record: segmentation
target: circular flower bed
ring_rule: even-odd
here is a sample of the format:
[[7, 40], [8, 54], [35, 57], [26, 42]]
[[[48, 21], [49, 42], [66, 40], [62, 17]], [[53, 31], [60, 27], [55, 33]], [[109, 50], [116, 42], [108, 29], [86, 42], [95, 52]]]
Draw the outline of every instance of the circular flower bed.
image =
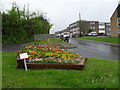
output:
[[30, 59], [26, 62], [34, 63], [32, 62], [37, 63], [55, 63], [70, 64], [76, 64], [80, 62], [80, 60], [81, 60], [84, 58], [75, 53], [72, 52], [74, 51], [69, 51], [66, 49], [59, 49], [59, 48], [55, 46], [41, 45], [30, 45], [32, 46], [27, 46], [23, 49], [22, 50], [23, 52], [27, 52], [28, 54], [28, 59]]

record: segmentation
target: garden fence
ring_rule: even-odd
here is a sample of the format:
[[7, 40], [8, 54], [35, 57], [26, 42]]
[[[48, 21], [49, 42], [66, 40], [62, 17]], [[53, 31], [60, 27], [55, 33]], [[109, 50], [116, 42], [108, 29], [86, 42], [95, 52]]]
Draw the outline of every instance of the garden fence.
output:
[[34, 39], [46, 39], [51, 38], [55, 38], [55, 35], [53, 34], [35, 34], [34, 37]]

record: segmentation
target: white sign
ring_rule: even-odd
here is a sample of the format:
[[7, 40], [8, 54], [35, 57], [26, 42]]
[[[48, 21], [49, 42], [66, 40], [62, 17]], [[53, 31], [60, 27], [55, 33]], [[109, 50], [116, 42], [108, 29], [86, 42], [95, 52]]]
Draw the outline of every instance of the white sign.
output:
[[24, 59], [28, 58], [28, 54], [27, 53], [23, 53], [21, 54], [20, 55], [20, 59]]

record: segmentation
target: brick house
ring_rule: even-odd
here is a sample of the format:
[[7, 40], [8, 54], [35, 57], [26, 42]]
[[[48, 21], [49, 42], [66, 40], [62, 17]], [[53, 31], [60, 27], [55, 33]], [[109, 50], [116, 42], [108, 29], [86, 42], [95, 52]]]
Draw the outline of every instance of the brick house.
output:
[[[69, 26], [69, 29], [71, 34], [79, 34], [81, 29], [81, 33], [85, 33], [86, 34], [88, 32], [84, 31], [85, 29], [95, 31], [97, 33], [99, 33], [98, 26], [98, 21], [83, 21], [83, 26], [81, 22], [79, 27], [79, 22], [77, 21], [73, 23], [72, 22]], [[85, 24], [86, 24], [86, 25], [85, 26]]]
[[119, 2], [117, 7], [112, 15], [110, 19], [111, 25], [111, 37], [120, 37], [120, 2]]
[[100, 22], [96, 21], [87, 21], [88, 25], [88, 29], [90, 29], [97, 33], [98, 35], [99, 31], [98, 26], [99, 24], [98, 23]]

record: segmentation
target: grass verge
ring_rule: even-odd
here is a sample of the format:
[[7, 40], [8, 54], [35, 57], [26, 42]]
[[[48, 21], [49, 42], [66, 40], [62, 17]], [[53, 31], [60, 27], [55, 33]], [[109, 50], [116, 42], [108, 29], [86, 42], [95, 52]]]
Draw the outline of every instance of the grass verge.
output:
[[118, 37], [92, 37], [86, 36], [84, 37], [80, 37], [80, 39], [82, 39], [91, 40], [104, 42], [116, 44], [120, 44], [120, 38]]
[[118, 88], [118, 61], [101, 59], [92, 58], [88, 58], [88, 60], [85, 65], [85, 67], [83, 71], [74, 70], [70, 70], [52, 69], [34, 70], [30, 70], [26, 71], [23, 69], [16, 69], [16, 53], [12, 52], [3, 52], [2, 57], [2, 87], [5, 88]]
[[2, 89], [2, 52], [0, 52], [0, 90]]

